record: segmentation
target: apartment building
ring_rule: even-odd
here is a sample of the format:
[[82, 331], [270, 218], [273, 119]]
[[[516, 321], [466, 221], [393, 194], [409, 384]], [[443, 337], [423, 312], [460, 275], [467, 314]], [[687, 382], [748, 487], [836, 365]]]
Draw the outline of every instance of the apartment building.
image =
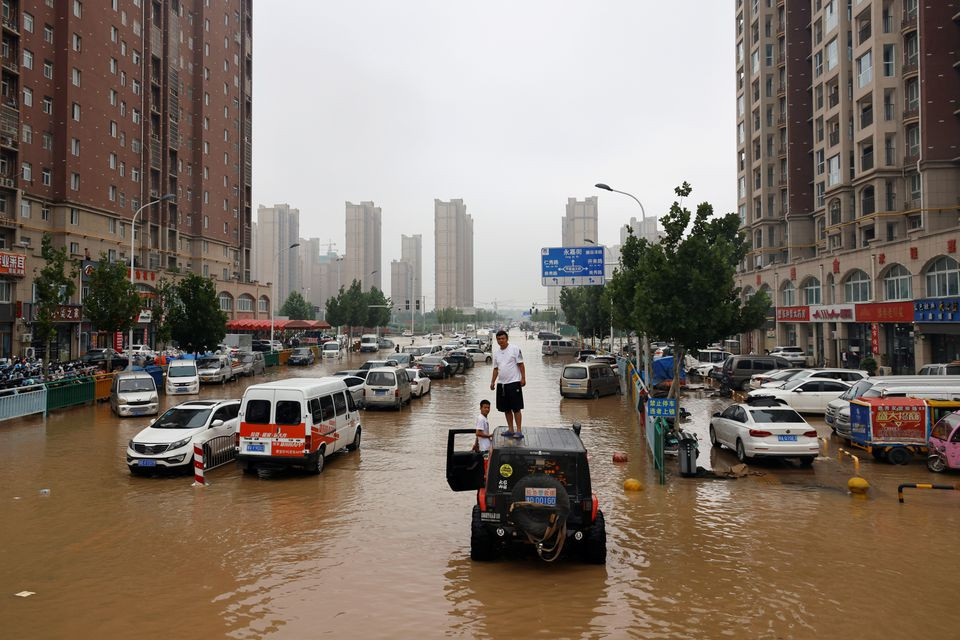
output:
[[302, 244], [300, 236], [300, 210], [282, 202], [271, 207], [259, 206], [257, 210], [256, 231], [253, 241], [255, 248], [256, 261], [254, 265], [257, 281], [273, 284], [276, 293], [275, 310], [281, 307], [293, 291], [302, 292], [303, 287], [302, 256], [310, 250]]
[[[102, 253], [114, 260], [131, 262], [146, 305], [159, 273], [193, 271], [222, 281], [231, 315], [235, 294], [256, 301], [258, 288], [238, 286], [250, 282], [250, 219], [252, 68], [252, 4], [250, 0], [115, 0], [98, 4], [76, 0], [2, 0], [2, 86], [0, 98], [0, 265], [12, 261], [24, 269], [0, 270], [0, 356], [22, 353], [29, 345], [33, 271], [42, 264], [39, 253], [43, 233], [47, 233], [76, 260], [97, 260]], [[90, 328], [77, 313], [79, 295], [65, 306], [63, 330], [55, 345], [75, 354], [73, 334], [80, 333], [80, 349], [86, 348]]]
[[448, 203], [435, 198], [435, 305], [436, 309], [453, 308], [465, 310], [474, 308], [474, 274], [473, 219], [466, 211], [466, 207], [462, 199], [452, 199]]
[[381, 255], [382, 237], [381, 209], [371, 201], [365, 201], [358, 204], [346, 203], [346, 248], [343, 267], [343, 285], [348, 288], [354, 280], [360, 282], [364, 291], [376, 287], [382, 291]]
[[401, 260], [411, 265], [413, 283], [409, 298], [422, 301], [422, 234], [410, 235], [412, 236], [401, 235]]
[[956, 245], [960, 232], [960, 8], [958, 0], [922, 3], [917, 0], [814, 0], [799, 2], [736, 0], [738, 207], [742, 226], [750, 239], [751, 250], [738, 277], [745, 296], [764, 290], [773, 303], [766, 328], [742, 337], [741, 351], [761, 352], [778, 344], [802, 345], [816, 362], [836, 364], [872, 355], [880, 365], [898, 373], [911, 372], [924, 363], [960, 357], [960, 316], [956, 312], [960, 287]]

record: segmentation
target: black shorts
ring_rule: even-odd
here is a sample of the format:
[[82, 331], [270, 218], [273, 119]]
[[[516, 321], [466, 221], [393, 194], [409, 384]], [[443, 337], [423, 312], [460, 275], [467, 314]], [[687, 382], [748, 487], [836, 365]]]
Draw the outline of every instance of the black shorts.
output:
[[524, 409], [521, 383], [518, 381], [513, 383], [501, 384], [497, 384], [496, 389], [496, 407], [499, 412], [515, 412]]

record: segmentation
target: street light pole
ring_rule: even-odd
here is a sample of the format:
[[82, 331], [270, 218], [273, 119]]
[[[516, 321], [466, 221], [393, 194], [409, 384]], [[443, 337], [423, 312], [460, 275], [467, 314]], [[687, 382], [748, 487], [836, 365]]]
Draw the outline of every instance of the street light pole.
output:
[[[652, 381], [651, 358], [649, 340], [648, 336], [644, 331], [642, 338], [644, 366], [645, 382], [649, 389]], [[625, 195], [633, 199], [641, 207], [642, 221], [642, 230], [645, 234], [645, 221], [646, 219], [644, 207], [637, 197], [630, 193], [614, 189], [605, 183], [597, 183], [594, 187], [604, 190]]]
[[280, 257], [282, 254], [300, 246], [299, 242], [292, 244], [288, 247], [277, 252], [272, 288], [271, 313], [271, 329], [270, 333], [271, 351], [273, 351], [273, 347], [275, 324], [275, 317], [277, 309], [276, 291], [279, 267]]
[[[176, 194], [166, 194], [161, 197], [146, 203], [137, 209], [132, 219], [131, 228], [130, 263], [130, 269], [129, 274], [131, 286], [135, 291], [134, 269], [135, 271], [135, 246], [134, 242], [135, 238], [135, 229], [138, 216], [147, 208], [158, 203], [176, 199]], [[132, 351], [133, 341], [133, 327], [131, 323], [128, 333], [128, 363], [127, 368], [132, 370], [133, 364], [133, 355]]]

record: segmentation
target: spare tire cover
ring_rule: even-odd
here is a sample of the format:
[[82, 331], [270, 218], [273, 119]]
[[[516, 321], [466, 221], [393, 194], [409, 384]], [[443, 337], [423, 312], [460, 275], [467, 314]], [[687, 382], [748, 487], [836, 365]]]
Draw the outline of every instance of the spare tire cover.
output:
[[[569, 514], [570, 508], [569, 496], [564, 486], [556, 478], [542, 474], [527, 475], [515, 484], [511, 494], [511, 500], [515, 507], [511, 510], [510, 518], [517, 527], [536, 538], [542, 538], [551, 524], [551, 516], [556, 514], [559, 521], [564, 522]], [[537, 506], [516, 504], [524, 502], [536, 502]]]

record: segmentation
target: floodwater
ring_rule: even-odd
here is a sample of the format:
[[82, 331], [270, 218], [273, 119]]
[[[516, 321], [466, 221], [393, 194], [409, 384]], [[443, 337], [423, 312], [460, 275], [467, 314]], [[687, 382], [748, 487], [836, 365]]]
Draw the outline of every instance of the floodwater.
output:
[[[4, 639], [85, 637], [300, 638], [323, 636], [367, 638], [448, 637], [530, 638], [631, 637], [654, 638], [874, 638], [957, 637], [960, 619], [956, 603], [960, 560], [960, 492], [914, 491], [897, 504], [898, 482], [958, 482], [960, 475], [933, 477], [921, 462], [898, 468], [865, 460], [861, 472], [873, 485], [866, 500], [850, 496], [845, 489], [851, 463], [837, 464], [835, 441], [810, 471], [785, 462], [754, 465], [757, 474], [735, 480], [680, 479], [673, 459], [667, 486], [657, 486], [627, 396], [560, 401], [557, 382], [564, 359], [540, 357], [537, 342], [516, 337], [527, 358], [526, 425], [560, 425], [579, 421], [591, 458], [593, 484], [607, 521], [608, 555], [605, 568], [568, 561], [546, 564], [531, 555], [487, 564], [469, 560], [469, 524], [473, 493], [451, 493], [443, 479], [446, 429], [472, 427], [480, 399], [489, 398], [490, 365], [479, 364], [464, 377], [435, 382], [431, 394], [399, 412], [365, 412], [362, 450], [331, 458], [321, 476], [292, 474], [266, 479], [243, 475], [232, 465], [208, 472], [210, 487], [194, 488], [190, 477], [132, 478], [124, 462], [125, 443], [148, 421], [114, 418], [106, 404], [55, 413], [48, 418], [0, 423], [0, 634]], [[690, 399], [694, 428], [705, 435], [707, 417], [730, 401]], [[700, 465], [721, 469], [736, 463], [729, 451], [714, 451], [702, 436]], [[349, 361], [282, 373], [307, 376], [357, 366], [363, 359], [352, 355]], [[240, 396], [245, 382], [204, 388], [203, 397]], [[624, 493], [621, 483], [630, 476], [645, 483], [643, 492]], [[613, 465], [613, 451], [627, 451], [630, 463]]]

